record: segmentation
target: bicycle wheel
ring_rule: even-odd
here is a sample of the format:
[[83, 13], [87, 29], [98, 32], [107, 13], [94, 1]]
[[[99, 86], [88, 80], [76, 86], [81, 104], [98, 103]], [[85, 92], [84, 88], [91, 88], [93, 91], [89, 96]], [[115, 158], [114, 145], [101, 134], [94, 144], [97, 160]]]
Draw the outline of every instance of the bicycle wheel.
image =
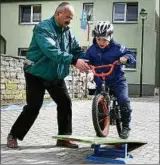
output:
[[92, 116], [94, 128], [96, 132], [97, 136], [102, 137], [106, 137], [108, 135], [109, 131], [110, 119], [109, 115], [109, 111], [108, 107], [107, 102], [102, 94], [99, 94], [95, 96], [93, 100], [92, 107]]

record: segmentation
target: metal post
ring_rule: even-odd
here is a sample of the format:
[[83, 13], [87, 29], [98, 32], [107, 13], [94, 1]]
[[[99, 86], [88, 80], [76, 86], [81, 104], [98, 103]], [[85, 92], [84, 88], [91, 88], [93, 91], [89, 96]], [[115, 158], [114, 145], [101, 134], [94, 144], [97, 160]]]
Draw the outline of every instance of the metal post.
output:
[[140, 96], [141, 97], [142, 97], [143, 91], [142, 87], [143, 83], [143, 52], [144, 38], [144, 19], [142, 19], [142, 35], [141, 48], [141, 62], [140, 75], [140, 94], [139, 92]]

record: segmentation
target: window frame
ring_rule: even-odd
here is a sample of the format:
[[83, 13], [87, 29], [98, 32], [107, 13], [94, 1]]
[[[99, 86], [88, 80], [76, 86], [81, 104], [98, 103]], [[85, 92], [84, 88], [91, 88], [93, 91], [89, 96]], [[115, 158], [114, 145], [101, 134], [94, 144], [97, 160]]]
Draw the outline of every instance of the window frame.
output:
[[[23, 5], [19, 5], [19, 24], [22, 25], [30, 25], [39, 24], [37, 23], [41, 22], [42, 18], [42, 5], [40, 4], [21, 4]], [[22, 12], [21, 13], [22, 7], [26, 7], [24, 6], [30, 6], [31, 8], [30, 18], [30, 22], [21, 22], [21, 18]], [[41, 9], [41, 14], [40, 21], [38, 22], [34, 22], [33, 19], [33, 7], [35, 6], [39, 6]]]
[[[133, 5], [133, 3], [137, 4], [137, 10], [138, 8], [138, 2], [134, 1], [136, 2], [132, 1], [134, 2], [115, 2], [113, 3], [112, 14], [112, 23], [117, 24], [137, 24], [138, 22], [138, 16], [136, 21], [128, 21], [126, 20], [127, 16], [127, 5], [132, 3]], [[125, 13], [124, 20], [125, 21], [118, 21], [114, 20], [115, 10], [115, 4], [124, 4], [125, 6], [125, 10], [124, 15]]]
[[[93, 6], [94, 9], [94, 3], [92, 2], [89, 3], [83, 3], [83, 11], [85, 9], [85, 5], [88, 5]], [[92, 12], [92, 20], [90, 21], [87, 20], [88, 23], [93, 23], [93, 16], [94, 14]]]
[[[136, 67], [135, 68], [130, 68], [129, 66], [128, 68], [124, 65], [124, 71], [137, 71], [137, 62], [136, 62]], [[137, 48], [127, 48], [135, 54], [136, 58], [137, 59]], [[137, 61], [137, 60], [136, 61]]]
[[28, 48], [18, 48], [18, 56], [25, 57], [27, 56], [23, 56], [21, 55], [22, 51], [28, 51]]

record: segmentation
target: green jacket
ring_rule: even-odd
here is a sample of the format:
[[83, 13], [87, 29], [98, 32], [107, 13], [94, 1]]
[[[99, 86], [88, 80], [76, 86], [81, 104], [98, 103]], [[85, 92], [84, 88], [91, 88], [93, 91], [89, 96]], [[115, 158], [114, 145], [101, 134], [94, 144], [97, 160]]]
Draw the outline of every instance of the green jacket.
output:
[[60, 28], [56, 22], [54, 17], [50, 17], [52, 18], [43, 21], [34, 27], [32, 40], [30, 44], [26, 59], [34, 63], [28, 67], [24, 67], [26, 72], [28, 72], [36, 76], [38, 76], [47, 80], [64, 79], [69, 73], [69, 68], [70, 64], [75, 64], [78, 58], [80, 58], [84, 56], [84, 52], [75, 38], [71, 33], [70, 29], [68, 27], [64, 29]]

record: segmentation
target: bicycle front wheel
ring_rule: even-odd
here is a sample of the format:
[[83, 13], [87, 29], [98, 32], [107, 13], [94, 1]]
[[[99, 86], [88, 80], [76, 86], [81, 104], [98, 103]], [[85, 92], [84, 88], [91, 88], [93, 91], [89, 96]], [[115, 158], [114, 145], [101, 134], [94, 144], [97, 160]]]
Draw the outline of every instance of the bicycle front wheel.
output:
[[96, 132], [97, 136], [102, 137], [106, 137], [108, 135], [109, 131], [110, 119], [109, 115], [109, 111], [108, 107], [107, 102], [102, 94], [99, 94], [95, 96], [93, 100], [92, 107], [92, 116], [94, 128]]

